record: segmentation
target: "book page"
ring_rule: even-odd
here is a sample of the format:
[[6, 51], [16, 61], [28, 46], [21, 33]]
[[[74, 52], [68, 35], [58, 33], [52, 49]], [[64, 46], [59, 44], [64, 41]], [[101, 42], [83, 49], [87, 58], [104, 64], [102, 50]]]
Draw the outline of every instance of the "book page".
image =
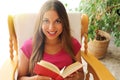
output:
[[38, 64], [42, 66], [51, 70], [58, 74], [60, 74], [60, 72], [59, 68], [55, 65], [49, 62], [42, 60], [41, 61], [36, 64]]
[[76, 62], [72, 64], [65, 68], [65, 69], [61, 75], [64, 79], [65, 78], [76, 71], [80, 69], [83, 65], [79, 62]]

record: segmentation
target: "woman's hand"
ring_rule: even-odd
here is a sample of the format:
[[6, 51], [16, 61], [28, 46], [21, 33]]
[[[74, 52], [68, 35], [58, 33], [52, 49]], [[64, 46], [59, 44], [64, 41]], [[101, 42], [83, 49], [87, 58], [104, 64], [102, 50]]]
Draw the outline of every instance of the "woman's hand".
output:
[[52, 78], [45, 76], [36, 75], [32, 76], [29, 76], [31, 77], [25, 76], [23, 76], [17, 79], [18, 80], [52, 80]]
[[79, 70], [74, 73], [70, 75], [66, 78], [63, 80], [84, 80], [84, 74], [82, 70]]
[[63, 80], [76, 80], [80, 79], [80, 76], [77, 70], [76, 72], [70, 75], [66, 78]]
[[36, 75], [34, 76], [34, 80], [52, 80], [52, 78], [46, 76], [42, 76]]

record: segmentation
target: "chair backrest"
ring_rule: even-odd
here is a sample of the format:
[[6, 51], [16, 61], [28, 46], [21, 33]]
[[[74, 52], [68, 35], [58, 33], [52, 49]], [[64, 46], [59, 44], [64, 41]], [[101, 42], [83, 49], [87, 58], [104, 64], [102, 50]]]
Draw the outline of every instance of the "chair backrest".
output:
[[[19, 14], [15, 15], [13, 20], [14, 22], [15, 29], [18, 40], [19, 46], [20, 47], [23, 42], [27, 39], [31, 37], [33, 33], [35, 24], [36, 24], [37, 14], [35, 13], [27, 13], [29, 14], [25, 13], [27, 14]], [[81, 14], [79, 13], [68, 13], [68, 17], [70, 22], [71, 30], [72, 35], [80, 41], [80, 37], [77, 37], [81, 35], [80, 34], [81, 27], [80, 22]]]
[[18, 62], [18, 47], [17, 42], [18, 44], [17, 40], [16, 31], [15, 33], [13, 18], [12, 16], [8, 16], [8, 22], [9, 36], [10, 36], [9, 39], [9, 45], [10, 49], [9, 53], [10, 51], [10, 56], [5, 62], [0, 69], [0, 80], [14, 80], [15, 78], [15, 74], [16, 76], [16, 77], [18, 76], [14, 73], [16, 73]]

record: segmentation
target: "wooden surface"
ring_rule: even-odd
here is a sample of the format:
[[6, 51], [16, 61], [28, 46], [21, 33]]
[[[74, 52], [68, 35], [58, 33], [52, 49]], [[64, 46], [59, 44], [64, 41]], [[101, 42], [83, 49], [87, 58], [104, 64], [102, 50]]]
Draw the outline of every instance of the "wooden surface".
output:
[[[12, 16], [8, 16], [8, 22], [9, 36], [10, 36], [9, 39], [9, 45], [8, 43], [10, 50], [10, 56], [5, 62], [0, 69], [0, 80], [14, 80], [15, 76], [16, 68], [17, 70], [18, 60], [18, 52], [17, 39], [14, 27], [14, 24]], [[13, 54], [14, 53], [16, 54]]]
[[14, 80], [15, 76], [15, 74], [18, 62], [17, 63], [18, 59], [17, 61], [18, 57], [16, 54], [13, 59], [12, 61], [11, 58], [7, 59], [3, 65], [2, 64], [2, 68], [0, 68], [0, 80]]

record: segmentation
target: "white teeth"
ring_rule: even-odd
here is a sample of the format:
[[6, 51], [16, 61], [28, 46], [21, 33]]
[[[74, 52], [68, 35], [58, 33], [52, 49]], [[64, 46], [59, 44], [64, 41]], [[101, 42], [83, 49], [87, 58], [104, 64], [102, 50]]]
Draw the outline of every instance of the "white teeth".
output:
[[48, 32], [51, 34], [55, 34], [55, 32]]

